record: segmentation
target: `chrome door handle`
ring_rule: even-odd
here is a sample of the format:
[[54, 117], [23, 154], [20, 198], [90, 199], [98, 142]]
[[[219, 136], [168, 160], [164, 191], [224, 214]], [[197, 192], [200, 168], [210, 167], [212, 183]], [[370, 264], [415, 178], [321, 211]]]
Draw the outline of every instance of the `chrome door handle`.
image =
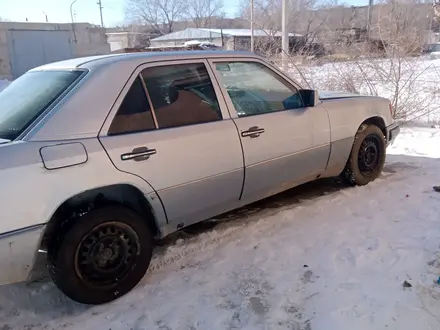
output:
[[252, 126], [246, 131], [242, 131], [241, 134], [242, 137], [247, 137], [254, 138], [258, 137], [263, 133], [265, 132], [265, 129], [257, 126]]
[[123, 154], [121, 156], [121, 160], [125, 161], [128, 160], [141, 161], [149, 159], [150, 156], [155, 154], [157, 153], [156, 149], [150, 149], [146, 147], [140, 147], [133, 149], [132, 152]]

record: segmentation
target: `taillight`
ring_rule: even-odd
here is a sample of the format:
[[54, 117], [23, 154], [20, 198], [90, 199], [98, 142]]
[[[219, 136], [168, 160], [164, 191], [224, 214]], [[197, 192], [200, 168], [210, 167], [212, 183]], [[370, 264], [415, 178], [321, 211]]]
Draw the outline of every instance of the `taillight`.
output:
[[389, 103], [389, 108], [391, 117], [393, 117], [393, 107], [391, 103]]

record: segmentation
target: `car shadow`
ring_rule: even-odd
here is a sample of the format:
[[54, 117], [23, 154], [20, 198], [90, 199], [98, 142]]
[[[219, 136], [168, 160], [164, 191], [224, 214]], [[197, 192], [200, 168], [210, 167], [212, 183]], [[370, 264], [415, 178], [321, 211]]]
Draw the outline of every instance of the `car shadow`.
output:
[[286, 206], [294, 206], [306, 200], [310, 200], [322, 196], [331, 194], [344, 189], [352, 187], [338, 178], [325, 178], [304, 184], [264, 199], [215, 217], [215, 218], [200, 222], [184, 228], [179, 231], [169, 235], [165, 238], [157, 241], [156, 244], [157, 248], [155, 253], [162, 253], [161, 247], [166, 248], [176, 243], [176, 241], [183, 238], [186, 239], [193, 237], [214, 229], [217, 225], [233, 222], [244, 217], [248, 217], [251, 215], [257, 215], [271, 209], [276, 210]]
[[[233, 223], [238, 220], [253, 215], [258, 219], [258, 215], [264, 216], [268, 216], [272, 213], [276, 213], [285, 207], [292, 208], [308, 200], [312, 200], [323, 196], [333, 194], [345, 189], [351, 189], [354, 187], [338, 177], [334, 178], [325, 178], [306, 183], [288, 190], [229, 212], [223, 214], [211, 219], [191, 225], [167, 236], [166, 238], [156, 241], [155, 258], [160, 258], [165, 255], [168, 248], [176, 244], [181, 239], [187, 239], [194, 238], [202, 234], [213, 230], [221, 224]], [[400, 156], [388, 155], [389, 162], [384, 167], [381, 177], [385, 179], [393, 175], [399, 171], [408, 170], [414, 170], [419, 167], [400, 161]]]

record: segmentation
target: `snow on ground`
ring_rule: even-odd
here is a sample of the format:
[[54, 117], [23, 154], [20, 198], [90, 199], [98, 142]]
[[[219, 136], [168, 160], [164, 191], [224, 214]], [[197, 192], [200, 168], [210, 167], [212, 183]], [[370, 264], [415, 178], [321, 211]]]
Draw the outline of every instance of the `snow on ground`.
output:
[[[429, 128], [405, 128], [390, 150], [382, 178], [364, 187], [350, 187], [328, 180], [305, 185], [232, 213], [218, 222], [201, 225], [164, 241], [158, 249], [150, 272], [133, 292], [110, 304], [92, 307], [79, 305], [68, 300], [49, 282], [5, 286], [0, 288], [0, 329], [153, 329], [182, 330], [205, 329], [209, 330], [232, 329], [358, 330], [375, 329], [422, 330], [440, 328], [440, 285], [433, 282], [440, 276], [440, 193], [434, 192], [432, 186], [440, 183], [440, 150], [438, 146], [440, 130]], [[403, 288], [404, 280], [413, 287]]]

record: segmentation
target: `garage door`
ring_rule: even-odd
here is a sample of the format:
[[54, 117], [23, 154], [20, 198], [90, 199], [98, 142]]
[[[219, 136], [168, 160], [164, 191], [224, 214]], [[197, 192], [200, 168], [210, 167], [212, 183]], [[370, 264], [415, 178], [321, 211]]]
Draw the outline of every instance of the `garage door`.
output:
[[11, 70], [13, 78], [17, 78], [31, 68], [52, 62], [72, 58], [72, 48], [70, 42], [70, 35], [69, 31], [58, 30], [54, 31], [32, 30], [10, 30], [8, 33], [8, 41]]

